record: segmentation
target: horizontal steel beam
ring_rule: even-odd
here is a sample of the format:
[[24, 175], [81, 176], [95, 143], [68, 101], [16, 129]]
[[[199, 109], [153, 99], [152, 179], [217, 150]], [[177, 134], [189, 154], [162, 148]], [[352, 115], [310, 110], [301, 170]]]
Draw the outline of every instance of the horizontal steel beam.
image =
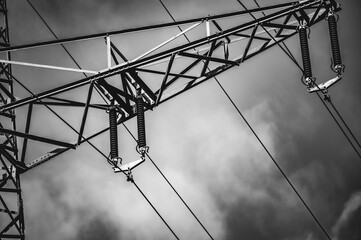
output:
[[[280, 4], [264, 7], [246, 10], [238, 11], [230, 13], [222, 14], [217, 15], [191, 19], [153, 25], [119, 30], [100, 33], [67, 38], [42, 42], [8, 47], [0, 49], [0, 52], [3, 52], [19, 50], [37, 47], [53, 45], [79, 41], [89, 40], [93, 39], [102, 38], [109, 36], [124, 34], [139, 32], [143, 31], [159, 29], [164, 28], [184, 25], [199, 22], [206, 20], [214, 20], [248, 14], [253, 12], [257, 12], [280, 8], [287, 7], [295, 6], [295, 4], [299, 4], [299, 1], [292, 1], [292, 2]], [[306, 2], [314, 2], [313, 0], [309, 0]]]
[[[30, 97], [26, 98], [4, 105], [0, 109], [0, 113], [12, 109], [37, 101], [44, 98], [48, 97], [83, 86], [97, 80], [106, 78], [124, 72], [129, 72], [135, 79], [134, 80], [138, 81], [138, 79], [134, 73], [134, 69], [138, 68], [159, 60], [168, 58], [175, 54], [183, 53], [194, 48], [204, 45], [213, 41], [219, 40], [228, 36], [236, 34], [242, 31], [245, 31], [259, 25], [288, 15], [298, 11], [303, 8], [312, 7], [318, 4], [322, 4], [323, 0], [312, 0], [308, 1], [305, 1], [301, 3], [295, 2], [298, 4], [296, 8], [294, 5], [284, 4], [281, 6], [291, 6], [282, 10], [249, 22], [210, 36], [202, 38], [186, 44], [143, 58], [133, 62], [129, 62], [118, 65], [110, 69], [106, 69], [95, 75], [52, 89]], [[144, 89], [154, 102], [157, 97], [139, 80], [139, 84], [143, 85]]]
[[52, 139], [38, 136], [24, 133], [8, 129], [0, 128], [0, 133], [12, 135], [23, 138], [29, 139], [46, 143], [60, 146], [68, 148], [76, 149], [76, 145]]

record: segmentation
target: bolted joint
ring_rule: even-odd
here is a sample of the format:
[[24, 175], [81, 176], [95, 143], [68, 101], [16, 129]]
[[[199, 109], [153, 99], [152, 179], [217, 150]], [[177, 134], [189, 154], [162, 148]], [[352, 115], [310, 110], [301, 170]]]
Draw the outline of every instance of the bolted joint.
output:
[[305, 75], [302, 79], [304, 84], [309, 88], [311, 88], [315, 86], [315, 84], [316, 78], [314, 77], [305, 77]]

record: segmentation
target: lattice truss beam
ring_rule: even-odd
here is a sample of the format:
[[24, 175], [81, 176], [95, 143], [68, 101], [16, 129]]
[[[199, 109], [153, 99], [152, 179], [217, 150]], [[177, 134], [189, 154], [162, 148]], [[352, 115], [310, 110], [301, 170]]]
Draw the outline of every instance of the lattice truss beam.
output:
[[[144, 101], [146, 110], [153, 109], [159, 105], [223, 72], [241, 64], [251, 58], [297, 34], [300, 23], [306, 23], [310, 27], [325, 18], [330, 10], [335, 8], [335, 1], [313, 0], [305, 0], [225, 14], [156, 25], [57, 40], [17, 46], [9, 46], [7, 26], [4, 22], [0, 32], [1, 43], [0, 58], [0, 114], [1, 118], [0, 133], [0, 159], [1, 163], [0, 186], [0, 212], [7, 214], [8, 225], [2, 226], [5, 218], [1, 218], [0, 238], [22, 236], [23, 232], [21, 218], [22, 210], [20, 193], [19, 174], [37, 166], [107, 131], [107, 126], [95, 132], [85, 126], [90, 119], [89, 111], [107, 111], [111, 102], [116, 104], [118, 125], [136, 115], [135, 102], [139, 91]], [[89, 46], [94, 39], [102, 42], [106, 46], [103, 60], [108, 67], [101, 69], [80, 69], [10, 60], [11, 51], [35, 50], [45, 48], [51, 45], [62, 45], [70, 48], [72, 44]], [[18, 99], [13, 93], [13, 82], [21, 83], [11, 72], [11, 65], [23, 65], [35, 68], [43, 68], [83, 73], [87, 77], [38, 93], [30, 93], [29, 97]], [[74, 138], [66, 141], [57, 136], [48, 136], [46, 126], [41, 126], [44, 132], [35, 131], [37, 122], [33, 120], [35, 115], [43, 112], [38, 109], [50, 107], [77, 108], [81, 115], [77, 120], [79, 124], [75, 128], [68, 126], [75, 134]], [[131, 34], [149, 40], [143, 36], [148, 32], [172, 28], [177, 33], [170, 38], [166, 39], [138, 56], [129, 58], [123, 54], [122, 45], [118, 43], [123, 36]], [[28, 157], [27, 150], [31, 141], [56, 146], [51, 150], [36, 158]], [[26, 109], [22, 131], [17, 131], [15, 125], [15, 112]], [[6, 202], [2, 196], [6, 193], [14, 193], [18, 199]], [[5, 0], [0, 0], [0, 13], [6, 16]], [[81, 91], [86, 94], [82, 97], [68, 97], [77, 95]], [[4, 235], [11, 228], [12, 235]], [[21, 144], [16, 145], [16, 138], [20, 139]], [[250, 18], [251, 12], [256, 19]], [[13, 207], [14, 202], [19, 204]], [[185, 41], [185, 35], [189, 41]]]

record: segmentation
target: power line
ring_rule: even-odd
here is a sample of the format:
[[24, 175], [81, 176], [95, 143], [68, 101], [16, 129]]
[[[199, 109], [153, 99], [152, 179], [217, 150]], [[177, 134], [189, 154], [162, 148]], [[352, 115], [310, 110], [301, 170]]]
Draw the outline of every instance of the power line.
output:
[[[223, 87], [219, 82], [217, 79], [218, 86], [219, 85], [220, 86], [222, 90], [226, 95], [229, 100], [238, 112], [239, 114], [245, 122], [246, 124], [255, 136], [259, 142], [265, 150], [276, 166], [287, 182], [303, 204], [312, 217], [323, 232], [328, 239], [331, 240], [331, 238], [323, 226], [313, 212], [305, 201], [299, 193], [293, 184], [282, 169], [275, 159], [271, 154], [258, 136], [257, 134], [236, 105]], [[282, 48], [282, 47], [266, 29], [261, 25], [263, 29], [267, 32], [278, 45], [291, 59], [300, 69], [302, 69], [298, 63], [286, 50]], [[237, 0], [243, 7], [246, 11], [248, 11], [247, 7], [239, 0]], [[255, 16], [250, 12], [248, 13], [256, 20]]]
[[150, 201], [146, 196], [135, 182], [136, 181], [132, 181], [132, 182], [134, 185], [145, 199], [157, 214], [172, 233], [173, 234], [175, 238], [179, 240], [178, 236], [176, 234], [172, 229], [161, 215]]
[[[329, 113], [337, 125], [348, 141], [356, 153], [359, 157], [361, 160], [361, 155], [356, 148], [349, 137], [344, 130], [332, 112], [320, 95], [317, 91], [317, 95], [320, 100], [326, 108]], [[335, 111], [338, 112], [336, 108], [334, 107]], [[357, 139], [355, 138], [357, 143], [358, 143]], [[352, 133], [351, 131], [351, 135], [354, 136]], [[342, 118], [340, 114], [339, 116], [341, 118]], [[334, 106], [333, 104], [331, 105]], [[349, 129], [348, 126], [347, 128]]]
[[329, 240], [331, 240], [330, 236], [328, 234], [322, 225], [308, 205], [304, 200], [285, 173], [272, 155], [262, 141], [244, 116], [234, 102], [220, 83], [217, 79], [216, 80], [218, 84], [221, 88], [224, 93], [237, 111], [248, 127], [257, 139], [267, 153], [271, 159], [283, 176], [292, 189], [301, 201], [306, 208], [307, 210], [313, 218]]
[[339, 112], [334, 105], [332, 101], [330, 101], [330, 103], [332, 107], [335, 111], [338, 116], [341, 120], [349, 132], [356, 143], [361, 150], [361, 146], [359, 142], [351, 130], [348, 126], [343, 118]]
[[[291, 185], [291, 186], [302, 201], [318, 223], [320, 223], [318, 221], [313, 214], [301, 197], [283, 172], [282, 170], [272, 156], [265, 147], [252, 128], [244, 117], [234, 103], [225, 90], [219, 82], [217, 78], [215, 78], [215, 79], [224, 92], [240, 114], [257, 138], [270, 156], [286, 179]], [[279, 45], [282, 50], [290, 57], [290, 59], [294, 61], [296, 65], [300, 68], [299, 64], [297, 62], [290, 51], [284, 43], [286, 50], [282, 48], [283, 47]], [[359, 147], [361, 147], [359, 143], [352, 133], [352, 132], [347, 125], [333, 104], [331, 103], [334, 109], [338, 115], [357, 143]], [[161, 174], [170, 185], [183, 202], [185, 203], [183, 200], [175, 190], [172, 185], [171, 185], [167, 179], [160, 170], [155, 164], [152, 159], [148, 156], [151, 161], [155, 166]], [[37, 13], [49, 29], [53, 34], [55, 36], [56, 36], [54, 33], [46, 23], [30, 2], [31, 1], [27, 0], [29, 3]], [[72, 58], [76, 65], [80, 68], [80, 67], [75, 60], [63, 45], [62, 46], [64, 49], [69, 55]], [[170, 16], [171, 16], [170, 12], [166, 9], [165, 5], [163, 4], [161, 0], [159, 0]], [[277, 44], [279, 44], [274, 38], [270, 35]], [[185, 204], [189, 210], [193, 213], [186, 204]], [[136, 186], [140, 192], [141, 191], [137, 185]], [[188, 42], [189, 40], [186, 35], [183, 35], [187, 38]], [[65, 123], [66, 123], [66, 121], [62, 119]], [[145, 195], [141, 192], [144, 197]], [[171, 18], [175, 21], [173, 17]], [[181, 30], [179, 26], [177, 27]], [[268, 31], [266, 33], [270, 34]], [[336, 119], [334, 120], [338, 123]], [[343, 129], [339, 126], [341, 130]], [[344, 133], [346, 137], [348, 136]], [[160, 214], [156, 211], [158, 215]], [[324, 230], [322, 226], [320, 227]], [[209, 232], [205, 229], [207, 233]], [[148, 202], [150, 201], [147, 198]], [[353, 146], [351, 142], [350, 142], [352, 146]], [[172, 233], [174, 233], [171, 229]], [[58, 115], [55, 113], [54, 113], [54, 114]], [[77, 131], [74, 129], [73, 129], [73, 130]], [[255, 2], [258, 4], [256, 1]], [[241, 2], [240, 3], [243, 5]], [[200, 224], [203, 226], [201, 223]]]
[[[58, 36], [55, 33], [50, 26], [45, 20], [40, 13], [30, 1], [31, 0], [26, 0], [37, 15], [47, 28], [51, 33], [56, 40], [59, 40]], [[80, 65], [75, 59], [65, 46], [61, 43], [60, 45], [68, 55], [74, 63], [79, 69], [82, 69]], [[105, 102], [107, 102], [106, 101], [103, 96], [100, 92], [97, 86], [95, 84], [95, 89], [97, 92]], [[83, 75], [86, 77], [88, 77], [86, 73], [83, 72]]]
[[[331, 239], [329, 235], [324, 228], [318, 219], [308, 205], [301, 196], [290, 180], [277, 162], [268, 150], [251, 126], [234, 102], [227, 92], [220, 83], [217, 78], [218, 77], [214, 77], [214, 78], [219, 86], [223, 92], [227, 97], [231, 103], [235, 108], [246, 124], [255, 136], [259, 142], [265, 150], [276, 166], [286, 180], [308, 211], [320, 228], [322, 230], [329, 240], [331, 240]], [[291, 53], [288, 53], [274, 38], [263, 26], [262, 27], [278, 45], [293, 61], [298, 67], [302, 70], [302, 69]], [[159, 0], [168, 13], [174, 21], [176, 21], [175, 20], [161, 0]], [[240, 4], [244, 7], [247, 12], [248, 10], [240, 1]], [[251, 16], [257, 20], [251, 12], [250, 11]], [[189, 42], [189, 40], [185, 34], [184, 35]], [[182, 30], [179, 26], [178, 28], [182, 31]]]
[[[185, 201], [171, 183], [161, 170], [153, 160], [147, 152], [146, 154], [147, 156], [151, 162], [164, 179], [172, 189], [178, 197], [186, 207], [203, 229], [212, 240], [215, 240], [209, 232], [196, 215]], [[138, 142], [137, 141], [135, 137], [126, 125], [123, 122], [123, 126], [136, 142]]]

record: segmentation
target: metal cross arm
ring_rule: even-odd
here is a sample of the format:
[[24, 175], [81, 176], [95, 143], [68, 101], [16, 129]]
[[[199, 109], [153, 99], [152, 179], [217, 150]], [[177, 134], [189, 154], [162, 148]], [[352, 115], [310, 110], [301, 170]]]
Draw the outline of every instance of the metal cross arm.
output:
[[[259, 25], [265, 24], [265, 27], [270, 26], [268, 30], [276, 30], [278, 33], [283, 32], [282, 36], [275, 36], [278, 43], [296, 34], [297, 17], [303, 15], [306, 10], [311, 11], [308, 15], [313, 19], [310, 23], [311, 26], [325, 17], [326, 11], [324, 1], [319, 0], [317, 1], [305, 1], [301, 3], [296, 2], [291, 5], [284, 4], [280, 7], [276, 5], [274, 8], [270, 7], [266, 9], [281, 9], [279, 11], [270, 13], [264, 17], [246, 23], [242, 23], [228, 29], [223, 28], [223, 31], [218, 31], [214, 34], [193, 41], [189, 43], [166, 50], [132, 61], [126, 62], [113, 66], [109, 69], [102, 70], [97, 74], [26, 98], [6, 104], [0, 107], [0, 112], [7, 111], [58, 94], [78, 88], [100, 79], [106, 79], [112, 76], [124, 73], [137, 82], [153, 101], [157, 99], [154, 93], [144, 82], [138, 75], [139, 71], [135, 70], [140, 68], [151, 71], [151, 67], [163, 61], [168, 62], [172, 55], [178, 55], [176, 59], [180, 56], [193, 59], [204, 60], [208, 62], [223, 64], [223, 66], [230, 64], [236, 65], [237, 61], [244, 61], [276, 44], [271, 40], [264, 31], [256, 32], [250, 35], [249, 30], [257, 29]], [[218, 45], [221, 41], [223, 42], [227, 38], [232, 38], [231, 44], [236, 45], [240, 42], [247, 41], [247, 48], [243, 50], [242, 59], [234, 54], [233, 60], [228, 60], [223, 57], [212, 58], [212, 56], [198, 55], [194, 53], [193, 49], [197, 49], [196, 52], [202, 51], [201, 47], [207, 47], [208, 44], [217, 41]], [[283, 24], [272, 24], [272, 21], [278, 21], [284, 19]], [[238, 49], [233, 51], [235, 53], [242, 51], [242, 49]], [[255, 36], [261, 35], [263, 41]], [[237, 12], [237, 14], [247, 14], [244, 12]], [[250, 51], [251, 43], [254, 48]], [[218, 20], [219, 26], [222, 22]], [[224, 15], [227, 17], [234, 15]], [[203, 77], [198, 74], [198, 78]], [[265, 9], [257, 9], [260, 11]], [[125, 95], [125, 91], [121, 90]], [[238, 37], [242, 34], [243, 37]], [[215, 55], [214, 51], [211, 52]]]
[[[147, 109], [151, 109], [237, 65], [296, 34], [299, 18], [307, 16], [310, 26], [325, 18], [328, 5], [323, 1], [311, 1], [296, 2], [291, 5], [285, 4], [249, 11], [267, 11], [264, 17], [244, 23], [236, 21], [233, 25], [228, 26], [222, 22], [223, 18], [234, 17], [247, 12], [239, 12], [215, 17], [210, 19], [217, 24], [207, 25], [207, 34], [188, 43], [170, 48], [165, 44], [168, 40], [151, 49], [157, 50], [148, 51], [132, 60], [127, 59], [110, 39], [107, 40], [108, 47], [107, 52], [112, 54], [113, 59], [116, 64], [100, 71], [96, 74], [19, 100], [13, 100], [9, 103], [0, 106], [0, 114], [4, 114], [20, 107], [31, 104], [36, 104], [40, 106], [47, 106], [46, 103], [61, 105], [65, 107], [84, 107], [84, 114], [76, 143], [81, 144], [84, 136], [90, 137], [99, 133], [97, 132], [89, 135], [84, 132], [85, 121], [88, 116], [87, 112], [90, 107], [102, 109], [106, 109], [106, 105], [99, 103], [91, 103], [93, 83], [101, 91], [102, 96], [109, 101], [115, 100], [117, 109], [121, 117], [119, 124], [135, 116], [135, 104], [136, 94], [139, 89]], [[12, 131], [13, 135], [57, 145], [66, 148], [74, 148], [73, 144], [52, 140], [39, 136]], [[58, 96], [62, 94], [90, 85], [87, 99], [74, 101]], [[205, 31], [198, 25], [189, 28], [189, 31]], [[181, 68], [174, 66], [181, 61], [185, 63], [185, 67]], [[226, 43], [228, 46], [227, 55], [223, 47]], [[270, 31], [275, 32], [272, 38], [268, 35]], [[119, 54], [120, 59], [113, 53]], [[117, 84], [121, 79], [122, 85]], [[3, 129], [9, 133], [10, 129]], [[160, 64], [164, 69], [160, 70]], [[193, 20], [187, 23], [194, 23]]]
[[[211, 16], [207, 16], [185, 20], [93, 34], [15, 46], [9, 45], [7, 20], [1, 23], [0, 42], [0, 136], [0, 213], [6, 213], [6, 223], [0, 223], [0, 238], [24, 239], [24, 221], [20, 182], [20, 174], [38, 166], [86, 142], [92, 145], [89, 141], [111, 129], [98, 120], [99, 126], [89, 126], [91, 118], [96, 114], [103, 116], [108, 112], [112, 123], [112, 129], [136, 116], [141, 116], [144, 123], [144, 111], [156, 108], [161, 104], [207, 81], [220, 74], [245, 62], [297, 34], [300, 21], [306, 21], [309, 27], [325, 19], [329, 11], [338, 11], [340, 7], [332, 0], [303, 0]], [[35, 58], [37, 62], [33, 64], [19, 58], [26, 54], [17, 54], [16, 61], [9, 55], [14, 51], [22, 51], [26, 49], [43, 50], [61, 44], [78, 47], [84, 43], [87, 48], [93, 43], [105, 48], [102, 56], [90, 56], [98, 61], [92, 68], [76, 69], [71, 67], [48, 65], [47, 59]], [[27, 86], [32, 83], [30, 78], [23, 82], [16, 78], [11, 67], [16, 64], [20, 68], [31, 68], [41, 72], [45, 67], [49, 71], [70, 71], [72, 79], [62, 79], [62, 84], [43, 89], [37, 92], [31, 92]], [[127, 38], [130, 34], [137, 39], [136, 54], [124, 53], [127, 49], [122, 49], [120, 42]], [[143, 162], [142, 159], [123, 165], [117, 165], [117, 171], [126, 172]], [[45, 145], [55, 145], [53, 150], [45, 149], [34, 158], [32, 144]], [[48, 117], [53, 117], [63, 125], [61, 130], [48, 131], [55, 123], [47, 124]], [[6, 0], [0, 0], [0, 15], [7, 17]], [[148, 41], [149, 33], [155, 34], [157, 30], [163, 30], [153, 43]], [[14, 93], [14, 86], [28, 92], [20, 97]], [[140, 144], [139, 149], [146, 149], [145, 138], [145, 124], [143, 124], [144, 144]], [[326, 88], [335, 82], [329, 82], [322, 87]], [[13, 202], [19, 203], [13, 210], [10, 206], [14, 206]], [[1, 198], [6, 194], [14, 194], [9, 197]], [[114, 152], [114, 159], [121, 156]], [[52, 58], [61, 57], [53, 53]], [[255, 18], [249, 17], [250, 13], [254, 14]], [[78, 77], [80, 72], [85, 77]], [[141, 151], [143, 158], [146, 151]], [[112, 135], [118, 136], [115, 130]], [[113, 141], [115, 148], [118, 142]], [[185, 42], [183, 37], [190, 41]]]

